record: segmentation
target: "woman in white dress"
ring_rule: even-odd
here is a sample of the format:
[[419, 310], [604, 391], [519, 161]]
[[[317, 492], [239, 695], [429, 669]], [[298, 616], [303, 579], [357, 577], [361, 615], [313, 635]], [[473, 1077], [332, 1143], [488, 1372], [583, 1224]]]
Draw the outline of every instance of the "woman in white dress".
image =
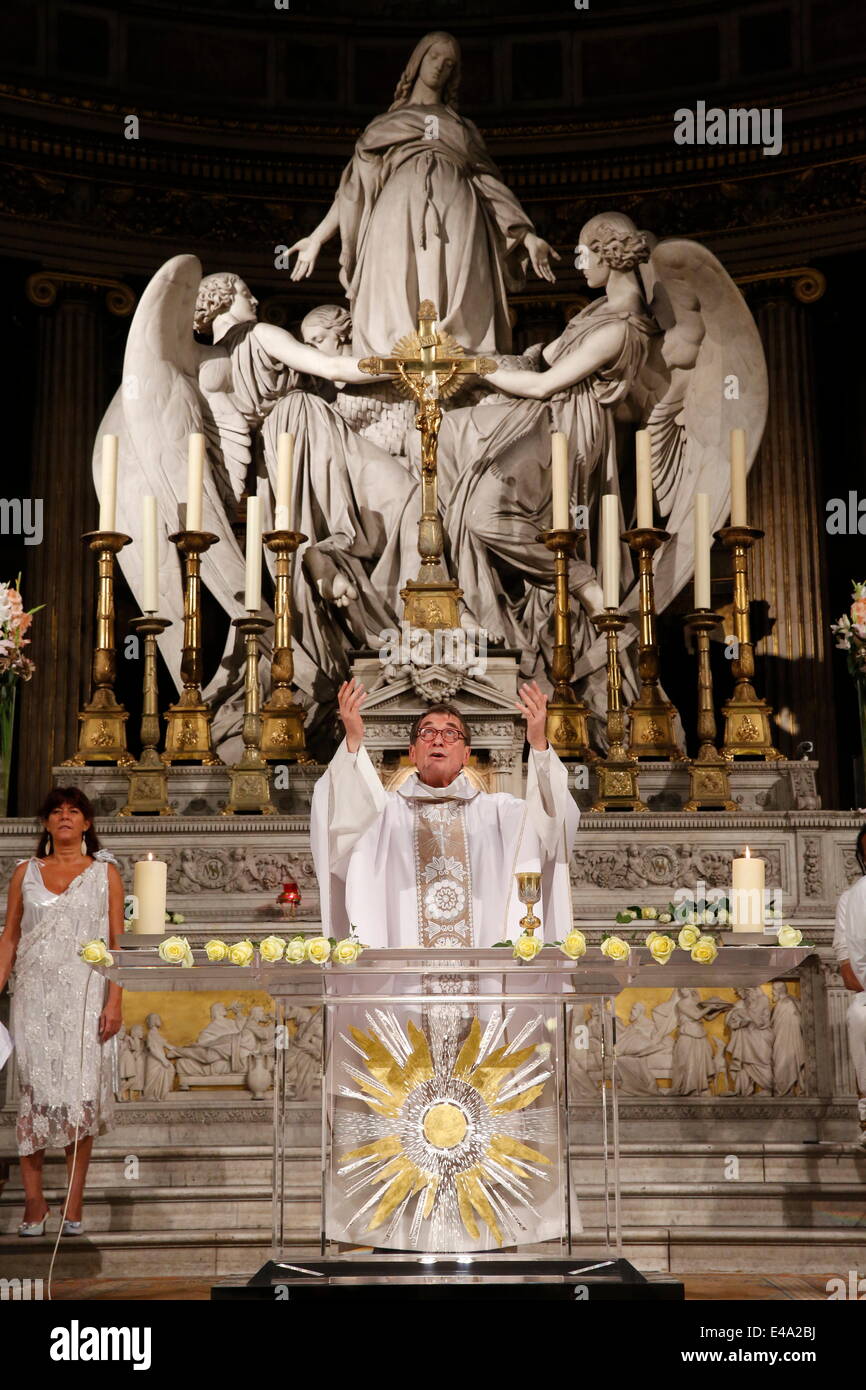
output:
[[65, 1147], [69, 1188], [64, 1235], [80, 1235], [83, 1193], [94, 1136], [110, 1128], [112, 1104], [110, 1050], [104, 1046], [121, 1026], [121, 987], [111, 983], [107, 987], [79, 957], [80, 947], [98, 937], [112, 946], [123, 927], [123, 884], [117, 868], [100, 846], [93, 827], [93, 807], [77, 787], [53, 788], [39, 812], [44, 828], [35, 857], [16, 866], [9, 888], [6, 921], [0, 944], [0, 990], [15, 969], [11, 1029], [16, 1051], [19, 1088], [17, 1140], [25, 1192], [25, 1213], [19, 1236], [43, 1236], [48, 1209], [43, 1192], [43, 1166], [46, 1147]]

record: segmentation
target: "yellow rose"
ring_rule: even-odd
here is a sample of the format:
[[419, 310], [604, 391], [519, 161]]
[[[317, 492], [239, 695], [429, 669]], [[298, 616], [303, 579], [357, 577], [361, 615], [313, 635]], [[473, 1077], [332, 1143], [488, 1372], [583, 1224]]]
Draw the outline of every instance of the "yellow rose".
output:
[[543, 948], [543, 941], [538, 939], [533, 935], [523, 934], [516, 941], [513, 948], [513, 955], [515, 959], [526, 962], [532, 961]]
[[353, 937], [347, 937], [337, 943], [332, 952], [332, 961], [343, 964], [352, 964], [358, 959], [362, 949], [361, 943]]
[[648, 948], [652, 949], [653, 942], [658, 938], [663, 936], [663, 934], [656, 930], [652, 930], [645, 938], [645, 943]]
[[653, 941], [649, 946], [650, 952], [656, 962], [662, 964], [667, 963], [675, 948], [675, 944], [672, 938], [664, 934], [656, 933]]
[[306, 958], [306, 944], [303, 937], [297, 937], [288, 942], [285, 951], [285, 959], [290, 963], [298, 964], [304, 962]]
[[309, 939], [306, 943], [306, 958], [313, 963], [318, 964], [323, 964], [327, 962], [331, 955], [331, 945], [328, 939], [320, 936]]
[[262, 959], [269, 963], [275, 963], [282, 959], [285, 951], [286, 943], [285, 939], [277, 936], [270, 936], [259, 943], [259, 952]]
[[83, 946], [80, 951], [80, 955], [83, 961], [90, 965], [113, 965], [113, 956], [107, 949], [105, 943], [100, 939], [94, 939]]
[[803, 941], [802, 932], [788, 923], [777, 930], [777, 939], [780, 946], [788, 948], [798, 946]]
[[601, 947], [602, 952], [614, 961], [623, 961], [628, 959], [630, 952], [629, 944], [624, 940], [617, 936], [613, 935], [608, 937], [602, 942]]
[[247, 939], [244, 939], [229, 946], [228, 955], [229, 961], [233, 964], [240, 966], [247, 966], [251, 964], [255, 954], [252, 942]]
[[210, 939], [205, 946], [205, 950], [207, 957], [210, 962], [220, 962], [226, 959], [228, 952], [228, 948], [225, 943], [217, 939]]
[[188, 939], [178, 936], [174, 936], [165, 939], [158, 947], [158, 955], [165, 963], [190, 967], [194, 964]]
[[586, 951], [587, 947], [585, 935], [581, 930], [573, 929], [560, 944], [560, 949], [564, 955], [573, 960], [582, 956]]
[[695, 926], [691, 925], [684, 925], [679, 933], [677, 940], [681, 949], [691, 951], [699, 939], [701, 934]]
[[708, 935], [701, 935], [690, 951], [691, 959], [697, 963], [710, 964], [717, 958], [718, 949], [714, 938]]
[[649, 906], [647, 907], [642, 907], [640, 913], [642, 919], [649, 920], [653, 920], [657, 919], [659, 914], [657, 908]]

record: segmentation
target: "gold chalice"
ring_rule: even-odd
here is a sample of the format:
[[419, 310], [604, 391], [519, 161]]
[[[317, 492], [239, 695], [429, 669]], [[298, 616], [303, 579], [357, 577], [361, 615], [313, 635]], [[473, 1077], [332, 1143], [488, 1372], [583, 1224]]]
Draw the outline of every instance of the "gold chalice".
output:
[[519, 900], [530, 910], [521, 918], [520, 924], [525, 934], [531, 935], [537, 927], [541, 926], [541, 920], [533, 912], [533, 906], [541, 899], [541, 872], [518, 872], [515, 876], [517, 880]]

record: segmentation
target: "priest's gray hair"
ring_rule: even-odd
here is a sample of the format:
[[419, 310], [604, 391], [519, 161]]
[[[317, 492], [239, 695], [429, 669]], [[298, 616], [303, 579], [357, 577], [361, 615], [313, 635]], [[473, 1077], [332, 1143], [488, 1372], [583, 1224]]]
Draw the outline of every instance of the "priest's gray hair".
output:
[[455, 705], [443, 702], [430, 705], [423, 713], [416, 718], [411, 727], [409, 741], [410, 745], [416, 744], [419, 730], [424, 721], [432, 714], [442, 714], [451, 716], [459, 722], [467, 747], [471, 746], [471, 732], [462, 714]]

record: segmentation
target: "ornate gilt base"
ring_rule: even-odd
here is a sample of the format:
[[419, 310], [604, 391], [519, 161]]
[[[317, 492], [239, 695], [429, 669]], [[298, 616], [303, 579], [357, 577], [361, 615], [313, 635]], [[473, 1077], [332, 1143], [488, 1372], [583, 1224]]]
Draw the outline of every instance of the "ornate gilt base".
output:
[[166, 747], [160, 758], [165, 764], [182, 761], [199, 762], [205, 765], [221, 765], [222, 761], [213, 750], [210, 725], [213, 716], [209, 706], [202, 701], [198, 691], [184, 691], [179, 701], [166, 711]]
[[270, 798], [270, 779], [268, 766], [262, 760], [250, 757], [245, 753], [240, 762], [230, 767], [230, 783], [229, 800], [221, 810], [220, 815], [273, 815], [277, 811]]
[[404, 620], [408, 626], [434, 631], [440, 629], [454, 629], [460, 627], [460, 614], [459, 601], [464, 593], [454, 580], [447, 579], [439, 566], [441, 577], [436, 575], [435, 569], [431, 578], [426, 575], [423, 565], [418, 580], [410, 580], [400, 594], [404, 602]]
[[[721, 750], [722, 756], [728, 760], [738, 756], [759, 759], [775, 760], [783, 758], [783, 754], [773, 746], [771, 725], [772, 707], [747, 687], [738, 687], [731, 699], [721, 708], [725, 721], [723, 744]], [[738, 689], [744, 689], [745, 693], [738, 698]]]
[[572, 759], [585, 763], [595, 762], [599, 756], [589, 745], [588, 722], [589, 708], [583, 700], [562, 701], [554, 699], [547, 706], [546, 734], [548, 741], [560, 758]]
[[632, 757], [680, 762], [685, 756], [674, 737], [673, 726], [674, 707], [669, 702], [658, 700], [645, 700], [638, 698], [626, 711], [629, 721], [629, 732], [628, 749]]
[[124, 767], [133, 765], [135, 760], [127, 749], [125, 724], [129, 713], [119, 704], [110, 688], [102, 688], [97, 690], [91, 701], [80, 710], [78, 717], [80, 724], [78, 749], [72, 757], [64, 761], [64, 766], [83, 766], [89, 763], [108, 762]]
[[689, 761], [689, 799], [683, 807], [684, 811], [697, 811], [714, 810], [735, 811], [741, 808], [732, 800], [727, 763], [724, 758], [715, 753], [705, 758], [698, 757]]
[[307, 761], [305, 742], [305, 711], [295, 703], [289, 690], [279, 687], [260, 710], [261, 730], [261, 752], [264, 759], [278, 762]]
[[595, 812], [624, 811], [645, 812], [649, 809], [639, 796], [639, 769], [635, 759], [598, 759], [594, 765], [596, 781], [596, 795], [591, 810]]
[[140, 760], [132, 766], [128, 774], [129, 781], [127, 802], [117, 814], [121, 816], [138, 815], [174, 815], [174, 810], [168, 802], [167, 769], [154, 748], [146, 748]]

